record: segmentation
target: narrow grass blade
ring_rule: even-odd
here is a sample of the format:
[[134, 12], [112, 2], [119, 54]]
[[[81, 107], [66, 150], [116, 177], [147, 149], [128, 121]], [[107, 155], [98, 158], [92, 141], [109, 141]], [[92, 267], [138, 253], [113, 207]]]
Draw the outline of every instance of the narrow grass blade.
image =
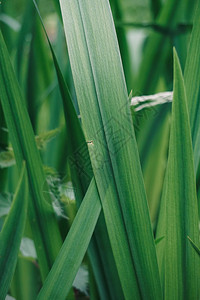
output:
[[26, 2], [26, 6], [24, 16], [22, 22], [21, 28], [17, 38], [16, 49], [17, 47], [16, 56], [16, 71], [18, 79], [20, 82], [20, 84], [23, 80], [22, 75], [23, 63], [24, 63], [23, 59], [25, 51], [26, 45], [26, 40], [25, 38], [31, 30], [32, 20], [33, 13], [33, 9], [31, 4], [31, 0], [29, 0]]
[[153, 228], [155, 229], [159, 210], [160, 202], [162, 191], [166, 168], [168, 148], [169, 146], [169, 134], [171, 111], [171, 103], [164, 104], [147, 108], [144, 108], [134, 113], [134, 121], [137, 141], [140, 157], [142, 168], [149, 207], [151, 218], [153, 224]]
[[[67, 236], [52, 268], [37, 298], [38, 299], [50, 299], [54, 300], [58, 299], [63, 300], [65, 299], [70, 289], [79, 267], [87, 249], [95, 227], [101, 210], [101, 204], [96, 186], [95, 180], [93, 179], [90, 185], [82, 203], [79, 209]], [[79, 250], [77, 253], [77, 248]]]
[[27, 213], [28, 203], [28, 179], [25, 164], [23, 164], [18, 184], [11, 208], [0, 233], [0, 298], [1, 300], [5, 299], [7, 293], [13, 276], [17, 261], [20, 244], [21, 240], [24, 230]]
[[[5, 118], [3, 112], [1, 102], [0, 104], [0, 156], [7, 150], [8, 144], [8, 132], [6, 130], [6, 125]], [[7, 170], [3, 169], [0, 166], [0, 192], [4, 191], [5, 186], [6, 182], [7, 174]], [[1, 161], [1, 158], [0, 160]], [[1, 163], [0, 164], [1, 166]]]
[[172, 120], [170, 138], [169, 155], [163, 194], [157, 232], [157, 238], [164, 236], [163, 241], [157, 245], [161, 277], [165, 299], [199, 299], [199, 294], [200, 261], [197, 254], [190, 244], [187, 237], [189, 236], [194, 243], [198, 245], [199, 241], [198, 218], [198, 212], [196, 191], [194, 166], [192, 145], [190, 128], [184, 83], [180, 65], [176, 52], [174, 50], [174, 92], [172, 108]]
[[161, 296], [160, 283], [154, 243], [144, 187], [136, 142], [132, 125], [127, 93], [114, 26], [108, 1], [104, 0], [100, 2], [95, 0], [77, 1], [61, 1], [61, 7], [73, 76], [77, 96], [85, 135], [87, 140], [95, 178], [102, 203], [105, 219], [125, 298], [129, 299], [140, 298], [140, 292], [144, 298], [154, 299]]
[[[132, 68], [130, 56], [127, 39], [126, 33], [126, 29], [122, 27], [118, 27], [117, 29], [116, 27], [116, 31], [118, 39], [120, 51], [122, 59], [123, 66], [128, 90], [131, 90], [132, 86]], [[123, 12], [121, 2], [120, 0], [113, 0], [115, 1], [110, 1], [115, 21], [119, 22], [123, 20]]]
[[[29, 182], [31, 199], [30, 206], [30, 220], [39, 261], [42, 278], [44, 279], [48, 273], [59, 250], [61, 245], [61, 239], [51, 203], [51, 198], [48, 189], [39, 152], [36, 146], [35, 140], [29, 117], [26, 109], [25, 102], [23, 98], [13, 69], [10, 60], [3, 38], [0, 32], [0, 80], [1, 84], [0, 89], [0, 97], [8, 128], [10, 134], [10, 138], [13, 148], [18, 169], [21, 169], [22, 161], [26, 160]], [[46, 194], [42, 193], [46, 190]]]
[[[142, 60], [139, 71], [137, 76], [136, 85], [137, 91], [141, 94], [145, 94], [154, 93], [156, 86], [169, 52], [169, 37], [165, 34], [157, 32], [152, 32], [149, 37], [145, 48]], [[177, 21], [177, 17], [180, 13], [180, 8], [181, 0], [167, 0], [163, 5], [157, 16], [156, 20], [156, 24], [162, 27], [167, 27], [169, 30], [175, 28]]]
[[190, 44], [189, 42], [188, 52], [184, 74], [185, 85], [188, 103], [188, 107], [191, 127], [192, 137], [194, 152], [194, 160], [196, 173], [199, 164], [200, 156], [200, 150], [199, 152], [200, 144], [200, 16], [200, 1], [197, 1], [196, 11], [193, 24], [193, 29], [191, 35]]

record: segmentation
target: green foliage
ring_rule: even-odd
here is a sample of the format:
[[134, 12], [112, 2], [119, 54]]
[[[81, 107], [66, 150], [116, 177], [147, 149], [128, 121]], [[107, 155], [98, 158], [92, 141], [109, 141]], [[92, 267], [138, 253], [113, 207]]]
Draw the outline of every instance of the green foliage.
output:
[[85, 0], [35, 1], [35, 0], [2, 1], [0, 8], [0, 232], [0, 299], [12, 297], [18, 300], [35, 299], [110, 299], [114, 300], [151, 299], [198, 299], [200, 295], [198, 280], [200, 276], [199, 245], [200, 169], [200, 113], [199, 109], [200, 69], [200, 1], [179, 1]]

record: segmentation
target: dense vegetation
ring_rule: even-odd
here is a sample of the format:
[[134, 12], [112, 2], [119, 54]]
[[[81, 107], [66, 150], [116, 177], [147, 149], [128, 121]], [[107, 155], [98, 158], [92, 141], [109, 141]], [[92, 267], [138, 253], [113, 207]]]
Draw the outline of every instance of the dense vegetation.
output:
[[38, 1], [30, 0], [2, 0], [0, 6], [0, 228], [0, 299], [30, 300], [35, 299], [146, 299], [159, 300], [200, 299], [200, 259], [199, 222], [200, 176], [200, 0], [144, 0], [83, 0]]

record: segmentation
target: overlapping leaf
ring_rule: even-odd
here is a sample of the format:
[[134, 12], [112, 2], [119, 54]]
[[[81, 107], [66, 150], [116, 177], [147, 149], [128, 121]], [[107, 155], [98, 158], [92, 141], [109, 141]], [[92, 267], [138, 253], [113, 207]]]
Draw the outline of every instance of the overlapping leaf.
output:
[[128, 97], [123, 74], [115, 32], [108, 1], [64, 1], [60, 0], [71, 65], [84, 131], [90, 152], [90, 156], [97, 186], [101, 199], [107, 227], [125, 298], [130, 299], [134, 297], [140, 298], [140, 293], [145, 297], [152, 299], [156, 297], [161, 297], [161, 292], [154, 244], [150, 220], [139, 161], [137, 148], [132, 125], [128, 102]]
[[[13, 69], [10, 60], [9, 55], [7, 50], [1, 32], [0, 34], [0, 79], [1, 83], [0, 88], [0, 97], [8, 128], [10, 134], [10, 138], [13, 148], [18, 169], [21, 169], [23, 160], [26, 160], [29, 182], [31, 199], [30, 206], [30, 221], [31, 223], [39, 261], [41, 270], [42, 278], [45, 278], [56, 256], [61, 245], [61, 240], [60, 235], [51, 204], [51, 200], [47, 185], [45, 185], [45, 177], [41, 160], [40, 155], [37, 149], [34, 137], [33, 131], [23, 98]], [[46, 202], [45, 200], [43, 192], [46, 188]]]
[[87, 249], [94, 230], [101, 210], [101, 204], [96, 186], [95, 180], [93, 179], [90, 185], [83, 201], [80, 207], [72, 225], [66, 239], [52, 268], [37, 298], [38, 300], [41, 299], [65, 299], [72, 285], [73, 281]]
[[[68, 140], [68, 151], [72, 180], [75, 187], [76, 199], [79, 207], [80, 205], [93, 175], [87, 146], [81, 126], [76, 113], [74, 107], [69, 90], [66, 84], [58, 63], [57, 59], [47, 34], [45, 31], [46, 35], [51, 51], [58, 80], [60, 90], [63, 102], [66, 125]], [[102, 298], [118, 299], [122, 298], [122, 294], [121, 287], [111, 249], [103, 215], [102, 213], [99, 219], [92, 239], [88, 251], [97, 283], [99, 292]], [[45, 29], [37, 5], [34, 0], [34, 2], [44, 29]], [[78, 263], [78, 261], [74, 261], [74, 265]], [[115, 290], [113, 292], [113, 286], [116, 286]], [[98, 193], [95, 197], [99, 197]], [[79, 239], [79, 235], [75, 237]]]

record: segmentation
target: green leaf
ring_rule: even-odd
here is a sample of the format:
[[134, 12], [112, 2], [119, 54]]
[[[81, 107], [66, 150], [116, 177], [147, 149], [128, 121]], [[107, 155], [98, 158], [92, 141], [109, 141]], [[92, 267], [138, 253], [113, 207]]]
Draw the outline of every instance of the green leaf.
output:
[[[13, 148], [18, 169], [20, 171], [24, 159], [26, 161], [29, 183], [31, 199], [30, 204], [30, 221], [37, 252], [42, 278], [44, 279], [48, 273], [59, 250], [61, 245], [61, 239], [60, 235], [51, 203], [52, 201], [50, 194], [48, 193], [48, 189], [39, 152], [36, 145], [33, 131], [22, 94], [16, 78], [1, 32], [0, 35], [0, 80], [1, 84], [0, 91], [0, 97], [8, 128], [10, 134], [10, 138]], [[44, 196], [43, 191], [47, 191]]]
[[71, 287], [80, 265], [87, 249], [95, 227], [101, 210], [101, 204], [96, 186], [94, 179], [93, 179], [90, 185], [83, 201], [79, 209], [68, 234], [52, 268], [46, 279], [37, 299], [65, 299]]
[[[69, 162], [72, 180], [74, 185], [77, 204], [79, 207], [86, 192], [89, 184], [93, 176], [89, 154], [87, 144], [78, 118], [73, 104], [69, 90], [66, 84], [58, 63], [56, 56], [47, 34], [39, 11], [36, 3], [33, 1], [41, 21], [50, 47], [57, 76], [63, 103], [66, 125], [68, 140], [68, 148]], [[101, 213], [92, 239], [89, 246], [88, 252], [97, 283], [99, 292], [102, 298], [117, 299], [121, 299], [123, 296], [119, 279], [109, 240], [104, 218], [103, 213]], [[116, 288], [113, 290], [113, 285]]]
[[200, 262], [198, 257], [194, 250], [188, 242], [188, 235], [197, 245], [199, 240], [198, 219], [198, 213], [193, 155], [191, 135], [190, 128], [184, 83], [180, 65], [176, 52], [174, 50], [174, 93], [172, 105], [172, 118], [168, 162], [166, 174], [156, 237], [165, 236], [164, 242], [157, 244], [158, 255], [161, 277], [165, 299], [199, 299], [199, 293]]
[[77, 1], [61, 1], [61, 8], [73, 77], [84, 131], [88, 145], [94, 174], [101, 200], [108, 232], [125, 298], [129, 299], [142, 297], [152, 299], [161, 298], [161, 293], [158, 269], [154, 242], [147, 203], [141, 170], [128, 101], [128, 97], [119, 52], [118, 46], [109, 4], [107, 0], [99, 1], [95, 0]]
[[194, 17], [193, 28], [188, 49], [188, 53], [185, 67], [184, 74], [185, 85], [188, 103], [188, 107], [189, 113], [193, 144], [194, 152], [194, 157], [195, 169], [197, 173], [197, 171], [200, 159], [200, 150], [199, 152], [200, 144], [200, 16], [200, 1], [198, 0], [197, 3], [195, 16]]
[[0, 233], [0, 299], [5, 299], [7, 293], [13, 276], [17, 261], [18, 254], [21, 240], [24, 230], [27, 213], [28, 201], [28, 182], [27, 173], [26, 169], [25, 164], [23, 164], [17, 188], [15, 193], [10, 211], [6, 219], [2, 229]]

